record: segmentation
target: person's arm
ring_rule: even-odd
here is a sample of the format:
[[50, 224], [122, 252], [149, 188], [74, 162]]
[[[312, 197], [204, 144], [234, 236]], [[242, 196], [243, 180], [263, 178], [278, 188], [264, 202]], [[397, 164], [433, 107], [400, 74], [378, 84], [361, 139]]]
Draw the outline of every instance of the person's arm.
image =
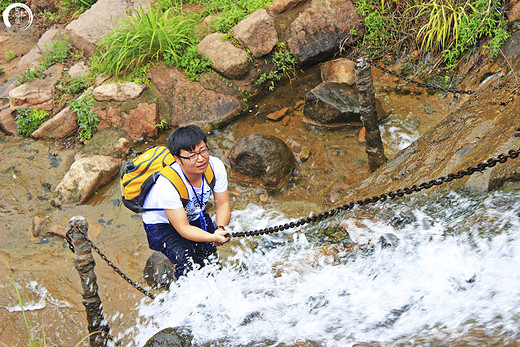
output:
[[226, 191], [219, 193], [214, 192], [214, 198], [216, 210], [216, 226], [222, 226], [226, 227], [229, 223], [231, 215], [231, 207], [229, 195], [227, 189]]
[[214, 234], [209, 233], [197, 227], [190, 225], [188, 221], [186, 213], [183, 207], [178, 209], [166, 209], [164, 210], [168, 219], [177, 232], [183, 237], [189, 240], [196, 242], [217, 242], [224, 243], [230, 239], [224, 236], [228, 232], [222, 229], [216, 230]]

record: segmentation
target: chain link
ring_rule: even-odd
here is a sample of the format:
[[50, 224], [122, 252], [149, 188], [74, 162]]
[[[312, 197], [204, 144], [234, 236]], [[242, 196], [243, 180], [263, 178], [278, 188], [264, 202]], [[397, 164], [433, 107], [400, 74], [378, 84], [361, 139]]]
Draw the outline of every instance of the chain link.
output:
[[[136, 289], [153, 300], [155, 299], [155, 296], [143, 288], [133, 281], [116, 266], [114, 265], [88, 237], [86, 233], [81, 230], [76, 223], [73, 223], [73, 228], [82, 235], [89, 244], [100, 256], [109, 266], [127, 282], [131, 285]], [[66, 239], [69, 244], [69, 248], [74, 252], [75, 252], [74, 248], [70, 234], [72, 231], [72, 227], [66, 234]]]
[[325, 219], [347, 210], [351, 209], [356, 205], [362, 206], [377, 202], [381, 202], [403, 196], [439, 185], [474, 174], [476, 172], [481, 172], [490, 167], [494, 167], [498, 163], [504, 163], [509, 159], [513, 159], [518, 157], [520, 153], [520, 150], [510, 150], [507, 155], [503, 154], [498, 155], [497, 158], [490, 158], [482, 162], [475, 166], [471, 166], [465, 169], [459, 170], [458, 172], [449, 174], [420, 184], [375, 196], [361, 200], [347, 203], [332, 210], [321, 213], [316, 215], [301, 219], [295, 222], [286, 223], [282, 225], [252, 231], [231, 233], [233, 237], [239, 237], [254, 236], [273, 233], [315, 222]]
[[441, 92], [445, 92], [459, 94], [473, 94], [475, 91], [469, 91], [459, 90], [444, 88], [432, 85], [417, 81], [396, 73], [374, 62], [373, 60], [367, 59], [367, 63], [393, 76], [403, 80], [417, 85], [422, 87], [436, 90]]

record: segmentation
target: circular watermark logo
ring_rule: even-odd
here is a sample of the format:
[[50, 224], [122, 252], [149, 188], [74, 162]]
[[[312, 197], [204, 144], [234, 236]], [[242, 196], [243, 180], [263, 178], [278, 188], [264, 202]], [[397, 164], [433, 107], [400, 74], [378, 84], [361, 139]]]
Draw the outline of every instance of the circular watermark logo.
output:
[[2, 15], [5, 26], [10, 29], [11, 28], [18, 31], [23, 31], [27, 29], [31, 26], [33, 19], [33, 14], [31, 10], [27, 5], [20, 3], [13, 3], [6, 8], [3, 12]]

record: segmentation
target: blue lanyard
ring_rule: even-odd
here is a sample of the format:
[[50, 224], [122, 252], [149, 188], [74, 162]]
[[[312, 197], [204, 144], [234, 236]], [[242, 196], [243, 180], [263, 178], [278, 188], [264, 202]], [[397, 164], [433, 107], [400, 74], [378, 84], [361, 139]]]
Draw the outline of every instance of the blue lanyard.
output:
[[183, 171], [181, 170], [184, 176], [190, 185], [196, 198], [200, 208], [200, 225], [202, 230], [207, 231], [206, 221], [203, 212], [203, 205], [204, 185], [204, 177], [202, 177], [202, 189], [200, 197], [200, 201], [199, 199], [199, 195], [196, 193], [195, 189]]

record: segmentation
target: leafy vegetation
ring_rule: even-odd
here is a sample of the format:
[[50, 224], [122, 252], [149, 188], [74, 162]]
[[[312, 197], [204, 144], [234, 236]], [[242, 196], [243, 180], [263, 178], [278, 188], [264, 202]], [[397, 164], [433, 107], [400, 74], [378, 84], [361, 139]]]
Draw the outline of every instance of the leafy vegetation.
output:
[[502, 8], [505, 4], [504, 0], [491, 1], [487, 0], [407, 0], [403, 1], [391, 0], [359, 0], [354, 2], [359, 14], [364, 19], [366, 31], [360, 49], [372, 55], [384, 55], [388, 53], [395, 54], [404, 44], [412, 47], [416, 44], [421, 53], [431, 52], [440, 55], [442, 61], [448, 69], [457, 65], [461, 58], [484, 38], [489, 39], [488, 48], [493, 58], [499, 53], [499, 49], [509, 37], [507, 29], [507, 20], [504, 18]]
[[67, 40], [63, 39], [57, 39], [46, 45], [45, 45], [43, 53], [40, 59], [41, 63], [41, 69], [44, 70], [56, 63], [62, 63], [69, 58], [70, 54], [71, 45]]
[[16, 51], [10, 50], [5, 53], [5, 57], [8, 62], [12, 60], [17, 57], [17, 53], [15, 52]]
[[15, 121], [17, 125], [17, 131], [19, 134], [29, 136], [43, 124], [49, 117], [49, 113], [43, 110], [35, 108], [30, 109], [27, 106], [17, 109], [17, 116], [15, 117]]
[[260, 75], [259, 79], [255, 83], [255, 85], [261, 85], [265, 83], [269, 83], [269, 90], [274, 90], [275, 86], [275, 82], [281, 80], [283, 76], [289, 77], [290, 73], [295, 70], [296, 61], [293, 56], [291, 52], [287, 50], [286, 46], [283, 44], [278, 44], [279, 50], [274, 53], [273, 59], [272, 59], [276, 67], [275, 71], [268, 74], [264, 73]]
[[97, 129], [99, 122], [98, 116], [91, 111], [94, 104], [94, 99], [92, 94], [88, 93], [82, 97], [75, 100], [70, 104], [70, 109], [75, 112], [78, 118], [78, 124], [79, 132], [78, 134], [81, 139], [90, 140], [93, 134]]
[[[92, 64], [95, 73], [105, 72], [115, 76], [131, 75], [134, 71], [149, 66], [153, 63], [164, 61], [169, 65], [178, 67], [184, 70], [191, 79], [196, 80], [201, 73], [208, 70], [212, 62], [201, 57], [197, 50], [196, 46], [200, 39], [200, 29], [203, 19], [211, 15], [210, 32], [226, 32], [249, 14], [270, 4], [273, 0], [189, 0], [184, 2], [180, 0], [159, 0], [156, 5], [136, 10], [123, 21], [123, 25], [109, 33], [100, 43]], [[200, 6], [201, 12], [191, 11], [189, 6]]]

